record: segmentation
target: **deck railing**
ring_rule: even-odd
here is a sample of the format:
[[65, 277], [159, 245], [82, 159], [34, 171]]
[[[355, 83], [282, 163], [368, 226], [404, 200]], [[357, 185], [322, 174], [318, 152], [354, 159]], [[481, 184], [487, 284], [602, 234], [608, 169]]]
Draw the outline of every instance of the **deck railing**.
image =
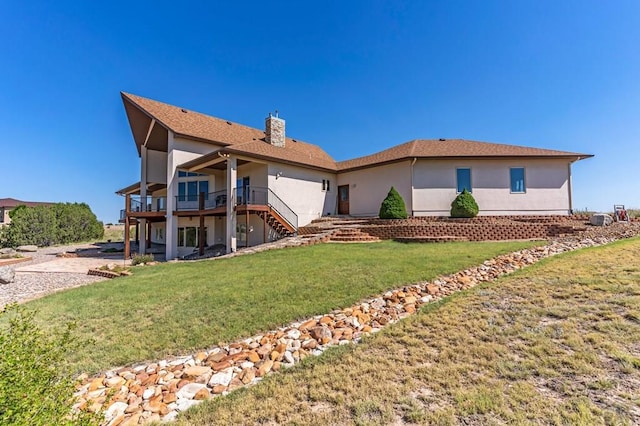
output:
[[279, 216], [287, 222], [292, 227], [297, 230], [298, 226], [298, 218], [294, 211], [269, 188], [249, 186], [235, 189], [237, 195], [236, 199], [238, 205], [267, 205], [277, 212]]
[[[271, 190], [268, 188], [249, 186], [234, 189], [236, 205], [266, 205], [270, 207], [275, 211], [291, 226], [296, 230], [298, 226], [298, 218], [294, 211]], [[189, 195], [180, 195], [175, 197], [176, 201], [176, 211], [181, 211], [204, 210], [227, 206], [227, 194], [226, 190], [209, 193], [205, 193]]]
[[225, 207], [227, 202], [226, 190], [209, 193], [205, 193], [189, 195], [180, 195], [176, 196], [176, 211], [195, 210], [201, 210], [200, 199], [201, 194], [203, 197], [203, 202], [202, 209], [212, 209], [220, 207]]
[[[143, 197], [134, 195], [130, 196], [129, 203], [129, 212], [166, 212], [166, 196], [147, 196]], [[123, 221], [126, 217], [127, 208], [120, 211], [120, 220]]]

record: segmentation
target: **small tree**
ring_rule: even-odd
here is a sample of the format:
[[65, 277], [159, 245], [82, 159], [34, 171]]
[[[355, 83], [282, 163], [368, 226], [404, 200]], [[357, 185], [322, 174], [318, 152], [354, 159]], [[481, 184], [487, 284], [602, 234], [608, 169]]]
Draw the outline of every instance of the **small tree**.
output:
[[98, 425], [101, 415], [87, 412], [73, 412], [75, 386], [67, 369], [67, 359], [72, 352], [87, 342], [82, 342], [72, 335], [73, 325], [69, 323], [66, 328], [46, 333], [37, 326], [34, 319], [35, 312], [14, 304], [0, 310], [0, 378], [0, 424], [23, 425]]
[[401, 195], [397, 191], [393, 186], [386, 197], [383, 201], [380, 208], [379, 215], [380, 219], [407, 219], [407, 213], [404, 201]]
[[465, 189], [455, 198], [451, 204], [451, 209], [450, 216], [456, 218], [472, 218], [478, 215], [479, 208], [472, 194]]

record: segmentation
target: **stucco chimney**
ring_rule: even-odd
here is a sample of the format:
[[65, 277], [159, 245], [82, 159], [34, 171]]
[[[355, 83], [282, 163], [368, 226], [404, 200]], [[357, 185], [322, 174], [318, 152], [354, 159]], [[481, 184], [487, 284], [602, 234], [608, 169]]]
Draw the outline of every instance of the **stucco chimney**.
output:
[[278, 113], [277, 110], [274, 117], [270, 112], [269, 115], [265, 120], [265, 124], [266, 142], [274, 146], [281, 147], [285, 147], [285, 121], [278, 117]]

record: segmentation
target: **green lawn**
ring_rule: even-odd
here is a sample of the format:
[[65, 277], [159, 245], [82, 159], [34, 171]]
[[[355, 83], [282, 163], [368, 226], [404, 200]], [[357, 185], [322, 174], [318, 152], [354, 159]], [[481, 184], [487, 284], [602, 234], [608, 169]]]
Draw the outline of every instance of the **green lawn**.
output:
[[296, 367], [267, 377], [257, 385], [205, 403], [185, 413], [178, 425], [245, 424], [413, 424], [446, 425], [555, 424], [559, 425], [640, 424], [640, 237], [600, 247], [581, 250], [553, 257], [497, 281], [479, 286], [423, 307], [418, 314], [390, 326], [359, 344], [332, 348], [319, 357], [309, 357]]
[[367, 296], [406, 284], [457, 271], [503, 253], [537, 244], [533, 242], [501, 242], [426, 244], [404, 244], [386, 241], [373, 244], [327, 244], [271, 251], [227, 259], [186, 263], [170, 263], [136, 269], [133, 275], [59, 293], [27, 303], [29, 308], [39, 311], [37, 318], [45, 326], [76, 320], [81, 337], [94, 339], [93, 343], [73, 356], [74, 370], [92, 372], [129, 363], [159, 358], [172, 354], [180, 354], [253, 335], [299, 319], [351, 305]]

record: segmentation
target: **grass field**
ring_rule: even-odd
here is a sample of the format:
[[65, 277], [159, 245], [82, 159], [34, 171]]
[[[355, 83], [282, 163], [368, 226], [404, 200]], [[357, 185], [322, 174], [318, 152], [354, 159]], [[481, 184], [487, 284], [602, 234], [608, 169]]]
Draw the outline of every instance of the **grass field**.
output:
[[94, 339], [94, 343], [76, 353], [72, 360], [75, 370], [90, 372], [133, 362], [161, 358], [170, 354], [178, 354], [253, 335], [302, 318], [348, 306], [369, 295], [380, 293], [384, 290], [454, 272], [500, 254], [536, 244], [532, 242], [418, 244], [404, 244], [388, 241], [380, 243], [361, 245], [340, 245], [328, 244], [271, 251], [227, 259], [186, 263], [169, 263], [137, 269], [132, 277], [124, 277], [62, 292], [28, 303], [28, 307], [39, 311], [37, 318], [44, 326], [70, 321], [77, 322], [80, 337]]
[[[120, 224], [114, 224], [110, 225], [104, 225], [104, 235], [101, 241], [106, 241], [110, 240], [114, 242], [120, 241], [120, 242], [124, 241], [124, 225]], [[133, 232], [130, 234], [133, 235]], [[132, 229], [135, 227], [131, 227]]]
[[635, 238], [603, 247], [578, 251], [552, 258], [493, 283], [483, 285], [423, 308], [417, 315], [391, 326], [357, 346], [338, 347], [319, 357], [306, 358], [299, 366], [268, 377], [257, 385], [208, 402], [186, 413], [180, 424], [440, 424], [640, 424], [640, 238]]

